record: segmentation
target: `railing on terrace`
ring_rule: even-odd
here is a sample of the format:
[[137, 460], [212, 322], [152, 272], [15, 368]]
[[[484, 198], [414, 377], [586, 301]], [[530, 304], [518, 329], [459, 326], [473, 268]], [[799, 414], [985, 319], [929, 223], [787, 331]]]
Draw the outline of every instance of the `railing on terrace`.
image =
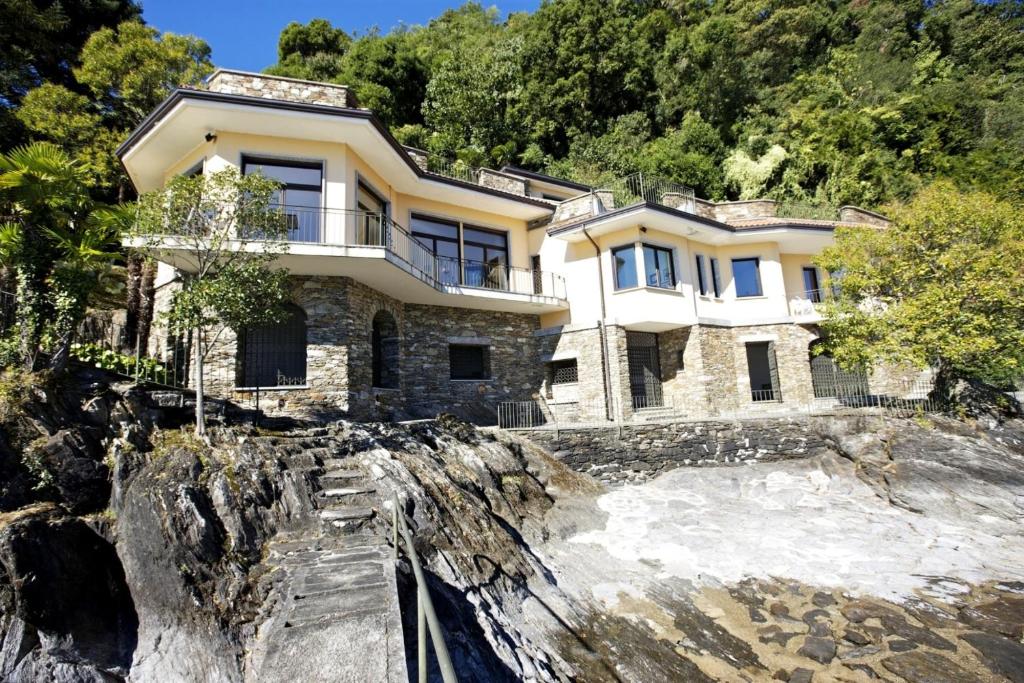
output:
[[426, 155], [426, 171], [433, 174], [455, 179], [474, 184], [479, 184], [480, 169], [469, 165], [462, 161], [458, 160], [454, 160], [431, 154]]
[[671, 181], [661, 177], [643, 173], [634, 174], [613, 180], [609, 183], [605, 183], [603, 188], [612, 192], [616, 207], [622, 207], [641, 202], [648, 202], [689, 212], [695, 212], [695, 194], [693, 189], [685, 185]]
[[381, 247], [411, 267], [414, 274], [439, 289], [446, 290], [452, 287], [466, 287], [564, 299], [566, 295], [565, 280], [558, 274], [494, 262], [488, 263], [458, 258], [439, 256], [400, 225], [384, 214], [333, 208], [300, 206], [282, 206], [281, 210], [284, 214], [288, 229], [287, 240], [292, 243], [343, 246]]
[[789, 303], [790, 316], [810, 316], [820, 314], [822, 304], [831, 299], [834, 295], [833, 290], [826, 288], [818, 288], [820, 289], [807, 290], [790, 298]]
[[872, 389], [866, 376], [832, 371], [827, 377], [819, 373], [814, 376], [813, 399], [791, 402], [772, 390], [752, 390], [747, 404], [736, 409], [722, 410], [713, 413], [691, 412], [685, 404], [673, 407], [667, 398], [662, 410], [652, 411], [637, 409], [624, 413], [616, 406], [613, 410], [613, 419], [608, 418], [604, 400], [573, 401], [557, 403], [541, 400], [498, 403], [498, 426], [507, 429], [559, 429], [607, 427], [690, 421], [695, 422], [722, 419], [843, 415], [881, 415], [895, 417], [909, 417], [920, 414], [939, 411], [942, 407], [930, 397], [935, 381], [930, 377], [921, 377], [913, 380], [886, 382], [884, 388]]

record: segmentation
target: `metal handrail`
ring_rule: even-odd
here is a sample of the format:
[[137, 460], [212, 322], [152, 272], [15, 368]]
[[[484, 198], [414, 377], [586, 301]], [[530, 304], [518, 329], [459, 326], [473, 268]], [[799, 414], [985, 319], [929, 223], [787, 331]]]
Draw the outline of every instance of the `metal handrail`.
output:
[[404, 539], [417, 586], [417, 630], [418, 682], [426, 683], [427, 679], [426, 632], [428, 627], [430, 636], [444, 683], [457, 683], [457, 678], [431, 598], [422, 568], [404, 513], [399, 513], [399, 497], [394, 493], [392, 503], [393, 557], [397, 562], [399, 549], [399, 538]]

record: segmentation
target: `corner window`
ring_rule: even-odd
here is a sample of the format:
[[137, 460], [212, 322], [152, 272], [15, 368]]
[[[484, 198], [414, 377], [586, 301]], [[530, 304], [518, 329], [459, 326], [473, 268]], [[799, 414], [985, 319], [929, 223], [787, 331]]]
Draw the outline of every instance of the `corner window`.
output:
[[468, 286], [504, 290], [508, 289], [508, 250], [506, 233], [494, 231], [463, 225], [464, 284]]
[[670, 289], [674, 288], [676, 283], [672, 250], [643, 244], [643, 250], [647, 286]]
[[722, 293], [720, 274], [719, 262], [717, 258], [711, 258], [710, 261], [712, 279], [713, 291], [716, 298], [721, 297]]
[[578, 382], [578, 360], [574, 358], [572, 359], [561, 360], [549, 362], [549, 374], [550, 384], [554, 385], [563, 384], [569, 384]]
[[737, 297], [753, 297], [762, 295], [762, 290], [759, 272], [759, 258], [748, 258], [746, 259], [733, 259], [732, 263], [733, 277], [735, 285]]
[[469, 345], [453, 344], [449, 346], [450, 378], [454, 380], [482, 380], [490, 378], [489, 350], [487, 346], [481, 345]]
[[696, 254], [696, 270], [698, 290], [700, 295], [705, 296], [708, 294], [708, 284], [705, 260], [704, 256], [700, 254]]
[[637, 287], [638, 282], [637, 277], [636, 262], [634, 245], [631, 244], [626, 246], [620, 247], [612, 250], [612, 256], [615, 279], [615, 289], [618, 290]]

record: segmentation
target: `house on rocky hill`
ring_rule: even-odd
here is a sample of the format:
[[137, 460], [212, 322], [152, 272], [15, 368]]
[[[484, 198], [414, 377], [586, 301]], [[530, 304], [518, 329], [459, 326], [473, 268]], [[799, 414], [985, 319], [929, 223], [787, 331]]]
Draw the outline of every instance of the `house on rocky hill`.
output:
[[[292, 274], [293, 294], [290, 319], [225, 338], [210, 363], [208, 388], [225, 396], [272, 391], [274, 405], [285, 412], [333, 411], [357, 417], [431, 416], [442, 410], [490, 420], [500, 408], [531, 401], [547, 412], [622, 420], [642, 411], [694, 419], [803, 406], [836, 391], [838, 371], [828, 358], [809, 354], [819, 336], [820, 304], [830, 295], [828, 276], [813, 265], [812, 256], [831, 243], [836, 225], [887, 226], [885, 217], [857, 207], [844, 207], [835, 215], [806, 218], [769, 200], [716, 203], [697, 198], [690, 189], [638, 174], [597, 189], [515, 167], [477, 169], [442, 161], [398, 143], [372, 111], [361, 109], [347, 87], [219, 69], [202, 89], [176, 89], [117, 150], [139, 193], [155, 189], [179, 173], [207, 173], [233, 166], [243, 173], [260, 172], [283, 183], [279, 201], [288, 218], [290, 248], [279, 260]], [[189, 265], [169, 239], [160, 256], [158, 303], [187, 276]], [[892, 372], [856, 379], [872, 392], [885, 392]]]

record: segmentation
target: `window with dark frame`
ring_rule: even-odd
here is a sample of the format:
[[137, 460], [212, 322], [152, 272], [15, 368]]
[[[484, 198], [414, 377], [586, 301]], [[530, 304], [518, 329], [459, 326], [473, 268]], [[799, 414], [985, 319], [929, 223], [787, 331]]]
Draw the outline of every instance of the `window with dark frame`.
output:
[[387, 219], [387, 201], [361, 180], [358, 180], [356, 191], [356, 202], [359, 213], [356, 220], [357, 243], [370, 246], [387, 246], [390, 238]]
[[711, 273], [714, 296], [718, 298], [722, 296], [722, 290], [721, 286], [719, 262], [717, 258], [712, 257], [710, 260]]
[[634, 245], [631, 244], [626, 246], [616, 248], [612, 250], [612, 256], [614, 272], [614, 281], [615, 289], [618, 290], [637, 287], [637, 273], [635, 251]]
[[242, 160], [242, 171], [244, 175], [258, 172], [267, 178], [278, 181], [282, 188], [276, 193], [275, 204], [282, 209], [286, 217], [289, 241], [317, 243], [321, 241], [322, 187], [322, 164], [318, 162], [287, 161], [268, 158], [245, 156]]
[[507, 233], [466, 225], [462, 226], [463, 255], [465, 263], [464, 271], [464, 284], [468, 286], [503, 290], [508, 289], [508, 254]]
[[673, 251], [670, 249], [644, 244], [643, 249], [647, 285], [651, 287], [673, 289], [676, 283], [674, 264]]
[[732, 269], [737, 298], [762, 296], [762, 289], [759, 271], [759, 257], [754, 258], [732, 259]]
[[437, 257], [438, 279], [444, 284], [457, 284], [461, 282], [459, 262], [460, 257], [459, 240], [459, 223], [413, 214], [411, 222], [412, 236], [422, 245], [433, 253]]
[[548, 371], [551, 385], [578, 383], [578, 362], [576, 358], [559, 360], [550, 362]]
[[700, 295], [704, 296], [708, 295], [707, 275], [706, 271], [705, 258], [702, 254], [696, 254], [696, 268], [698, 291]]
[[820, 303], [822, 300], [822, 293], [819, 280], [818, 269], [814, 267], [803, 267], [802, 270], [803, 281], [805, 290], [805, 296], [813, 303]]
[[450, 380], [485, 380], [490, 378], [489, 348], [484, 345], [449, 344]]

